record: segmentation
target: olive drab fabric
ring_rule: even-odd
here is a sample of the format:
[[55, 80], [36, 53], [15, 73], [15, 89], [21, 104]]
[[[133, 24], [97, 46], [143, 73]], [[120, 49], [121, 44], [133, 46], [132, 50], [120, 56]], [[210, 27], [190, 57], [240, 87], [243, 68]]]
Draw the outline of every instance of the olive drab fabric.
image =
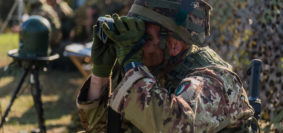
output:
[[114, 21], [114, 24], [118, 32], [118, 33], [111, 31], [111, 30], [108, 25], [104, 23], [102, 28], [104, 33], [114, 42], [116, 46], [115, 47], [118, 62], [125, 67], [128, 63], [135, 61], [141, 61], [142, 59], [142, 50], [140, 49], [134, 52], [136, 53], [131, 56], [129, 56], [129, 54], [133, 48], [133, 44], [138, 44], [141, 39], [143, 38], [145, 31], [145, 26], [144, 22], [140, 19], [127, 17], [123, 16], [121, 18], [118, 14], [114, 14], [112, 17]]
[[[231, 71], [231, 66], [220, 58], [213, 50], [207, 47], [201, 48], [194, 46], [185, 53], [185, 57], [167, 74], [158, 78], [158, 75], [152, 75], [149, 69], [145, 66], [132, 69], [126, 73], [123, 79], [119, 72], [113, 73], [112, 78], [112, 86], [114, 90], [111, 97], [111, 100], [107, 100], [108, 91], [106, 91], [101, 98], [93, 101], [87, 101], [86, 98], [88, 92], [89, 82], [86, 82], [84, 86], [81, 90], [77, 100], [77, 104], [79, 108], [86, 127], [88, 132], [106, 132], [107, 114], [107, 108], [108, 102], [113, 109], [121, 113], [124, 118], [122, 129], [126, 132], [191, 132], [216, 132], [228, 127], [236, 127], [246, 121], [249, 117], [253, 115], [253, 108], [249, 105], [246, 93], [238, 76]], [[109, 90], [107, 86], [102, 90]], [[161, 81], [166, 79], [166, 83]]]
[[[210, 10], [212, 9], [210, 5], [204, 1], [200, 0], [194, 0], [190, 1], [184, 0], [136, 0], [132, 6], [128, 14], [129, 17], [137, 17], [142, 19], [146, 21], [157, 23], [162, 26], [175, 33], [175, 36], [180, 38], [189, 44], [195, 44], [200, 45], [204, 43], [206, 35], [209, 35], [210, 31], [209, 20]], [[193, 3], [187, 3], [191, 1]]]
[[[163, 86], [166, 86], [169, 92], [174, 92], [180, 81], [181, 80], [189, 73], [193, 72], [196, 68], [211, 67], [217, 67], [225, 69], [232, 71], [232, 66], [223, 60], [221, 58], [217, 53], [208, 47], [206, 47], [200, 48], [195, 45], [192, 45], [192, 46], [189, 51], [191, 51], [184, 54], [186, 54], [184, 58], [180, 61], [176, 60], [175, 57], [171, 58], [168, 59], [168, 63], [164, 65], [160, 65], [160, 66], [151, 71], [154, 75], [158, 77], [160, 84], [163, 84]], [[167, 66], [171, 66], [174, 65], [174, 68], [173, 68], [169, 70]]]
[[[91, 59], [93, 63], [92, 68], [92, 73], [97, 76], [102, 77], [108, 77], [111, 75], [111, 71], [116, 59], [116, 52], [114, 48], [114, 43], [109, 41], [108, 43], [104, 44], [99, 38], [97, 34], [94, 34], [93, 41], [92, 49], [91, 54]], [[95, 24], [94, 29], [96, 29], [97, 25], [96, 26]]]
[[46, 18], [39, 16], [31, 16], [30, 18], [23, 23], [21, 27], [20, 38], [20, 43], [19, 52], [20, 56], [25, 57], [38, 57], [47, 56], [48, 54], [48, 48], [50, 40], [51, 34], [51, 26], [49, 22]]

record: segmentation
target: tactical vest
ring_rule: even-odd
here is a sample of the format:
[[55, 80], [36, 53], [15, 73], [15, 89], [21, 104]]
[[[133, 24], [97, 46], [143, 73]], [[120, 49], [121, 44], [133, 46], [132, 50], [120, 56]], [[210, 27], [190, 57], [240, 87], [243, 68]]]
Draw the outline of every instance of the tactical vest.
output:
[[[232, 71], [232, 66], [228, 63], [223, 60], [217, 53], [210, 48], [208, 47], [204, 47], [200, 48], [195, 45], [192, 45], [191, 49], [188, 50], [185, 54], [182, 60], [178, 62], [176, 59], [169, 59], [172, 61], [168, 61], [176, 65], [173, 66], [172, 70], [170, 70], [163, 76], [158, 76], [159, 81], [162, 87], [168, 88], [169, 94], [174, 92], [176, 88], [183, 79], [190, 73], [195, 71], [195, 69], [200, 68], [204, 68], [215, 67], [220, 69], [224, 69]], [[176, 57], [179, 58], [181, 57]]]

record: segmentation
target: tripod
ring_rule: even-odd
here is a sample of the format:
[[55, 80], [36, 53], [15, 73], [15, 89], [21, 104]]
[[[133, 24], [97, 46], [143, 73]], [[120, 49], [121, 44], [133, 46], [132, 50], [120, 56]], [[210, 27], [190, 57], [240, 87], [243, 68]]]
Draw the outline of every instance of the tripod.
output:
[[30, 72], [30, 79], [31, 89], [31, 93], [33, 98], [34, 104], [37, 114], [38, 121], [40, 132], [46, 132], [46, 128], [44, 124], [43, 110], [42, 105], [41, 96], [41, 92], [39, 80], [39, 68], [35, 65], [33, 64], [26, 68], [25, 67], [19, 82], [17, 86], [12, 95], [10, 102], [7, 107], [1, 120], [0, 127], [2, 127], [5, 122], [6, 117], [7, 117], [14, 102], [25, 80], [25, 79], [28, 75]]
[[54, 55], [49, 57], [27, 58], [21, 57], [14, 53], [17, 53], [17, 50], [12, 50], [7, 54], [11, 57], [17, 62], [21, 65], [23, 65], [24, 70], [21, 76], [20, 80], [18, 84], [12, 95], [10, 102], [7, 107], [1, 120], [0, 127], [1, 128], [5, 122], [6, 118], [7, 117], [14, 102], [17, 97], [18, 93], [19, 93], [24, 82], [27, 76], [30, 74], [31, 93], [33, 98], [35, 108], [37, 113], [38, 125], [41, 133], [45, 133], [46, 132], [46, 128], [44, 122], [45, 121], [43, 115], [43, 106], [41, 98], [41, 92], [39, 78], [39, 72], [43, 65], [41, 64], [45, 64], [47, 61], [51, 61], [59, 58], [59, 55], [57, 54]]

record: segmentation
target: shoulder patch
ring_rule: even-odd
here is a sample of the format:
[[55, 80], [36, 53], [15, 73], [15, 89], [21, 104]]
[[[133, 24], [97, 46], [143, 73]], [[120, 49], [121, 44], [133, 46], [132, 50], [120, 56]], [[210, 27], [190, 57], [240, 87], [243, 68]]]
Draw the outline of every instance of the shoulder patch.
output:
[[191, 83], [192, 82], [188, 81], [183, 83], [182, 83], [177, 90], [176, 93], [177, 96], [181, 94], [183, 92], [187, 90], [187, 87], [188, 89]]

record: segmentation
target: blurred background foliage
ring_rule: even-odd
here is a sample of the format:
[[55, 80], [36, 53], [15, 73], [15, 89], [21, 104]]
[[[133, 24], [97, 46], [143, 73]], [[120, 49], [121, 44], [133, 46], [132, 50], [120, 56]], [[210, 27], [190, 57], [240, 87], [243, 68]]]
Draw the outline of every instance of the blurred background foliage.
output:
[[245, 88], [248, 90], [248, 86], [247, 67], [251, 60], [257, 58], [263, 61], [260, 89], [260, 97], [262, 101], [262, 120], [271, 122], [265, 127], [264, 131], [269, 132], [270, 130], [278, 132], [283, 132], [283, 89], [283, 78], [282, 74], [283, 66], [283, 0], [229, 0], [225, 1], [221, 0], [210, 0], [208, 1], [213, 7], [211, 18], [211, 36], [209, 40], [210, 41], [209, 45], [220, 54], [223, 58], [234, 66], [234, 70], [238, 73], [244, 83]]

